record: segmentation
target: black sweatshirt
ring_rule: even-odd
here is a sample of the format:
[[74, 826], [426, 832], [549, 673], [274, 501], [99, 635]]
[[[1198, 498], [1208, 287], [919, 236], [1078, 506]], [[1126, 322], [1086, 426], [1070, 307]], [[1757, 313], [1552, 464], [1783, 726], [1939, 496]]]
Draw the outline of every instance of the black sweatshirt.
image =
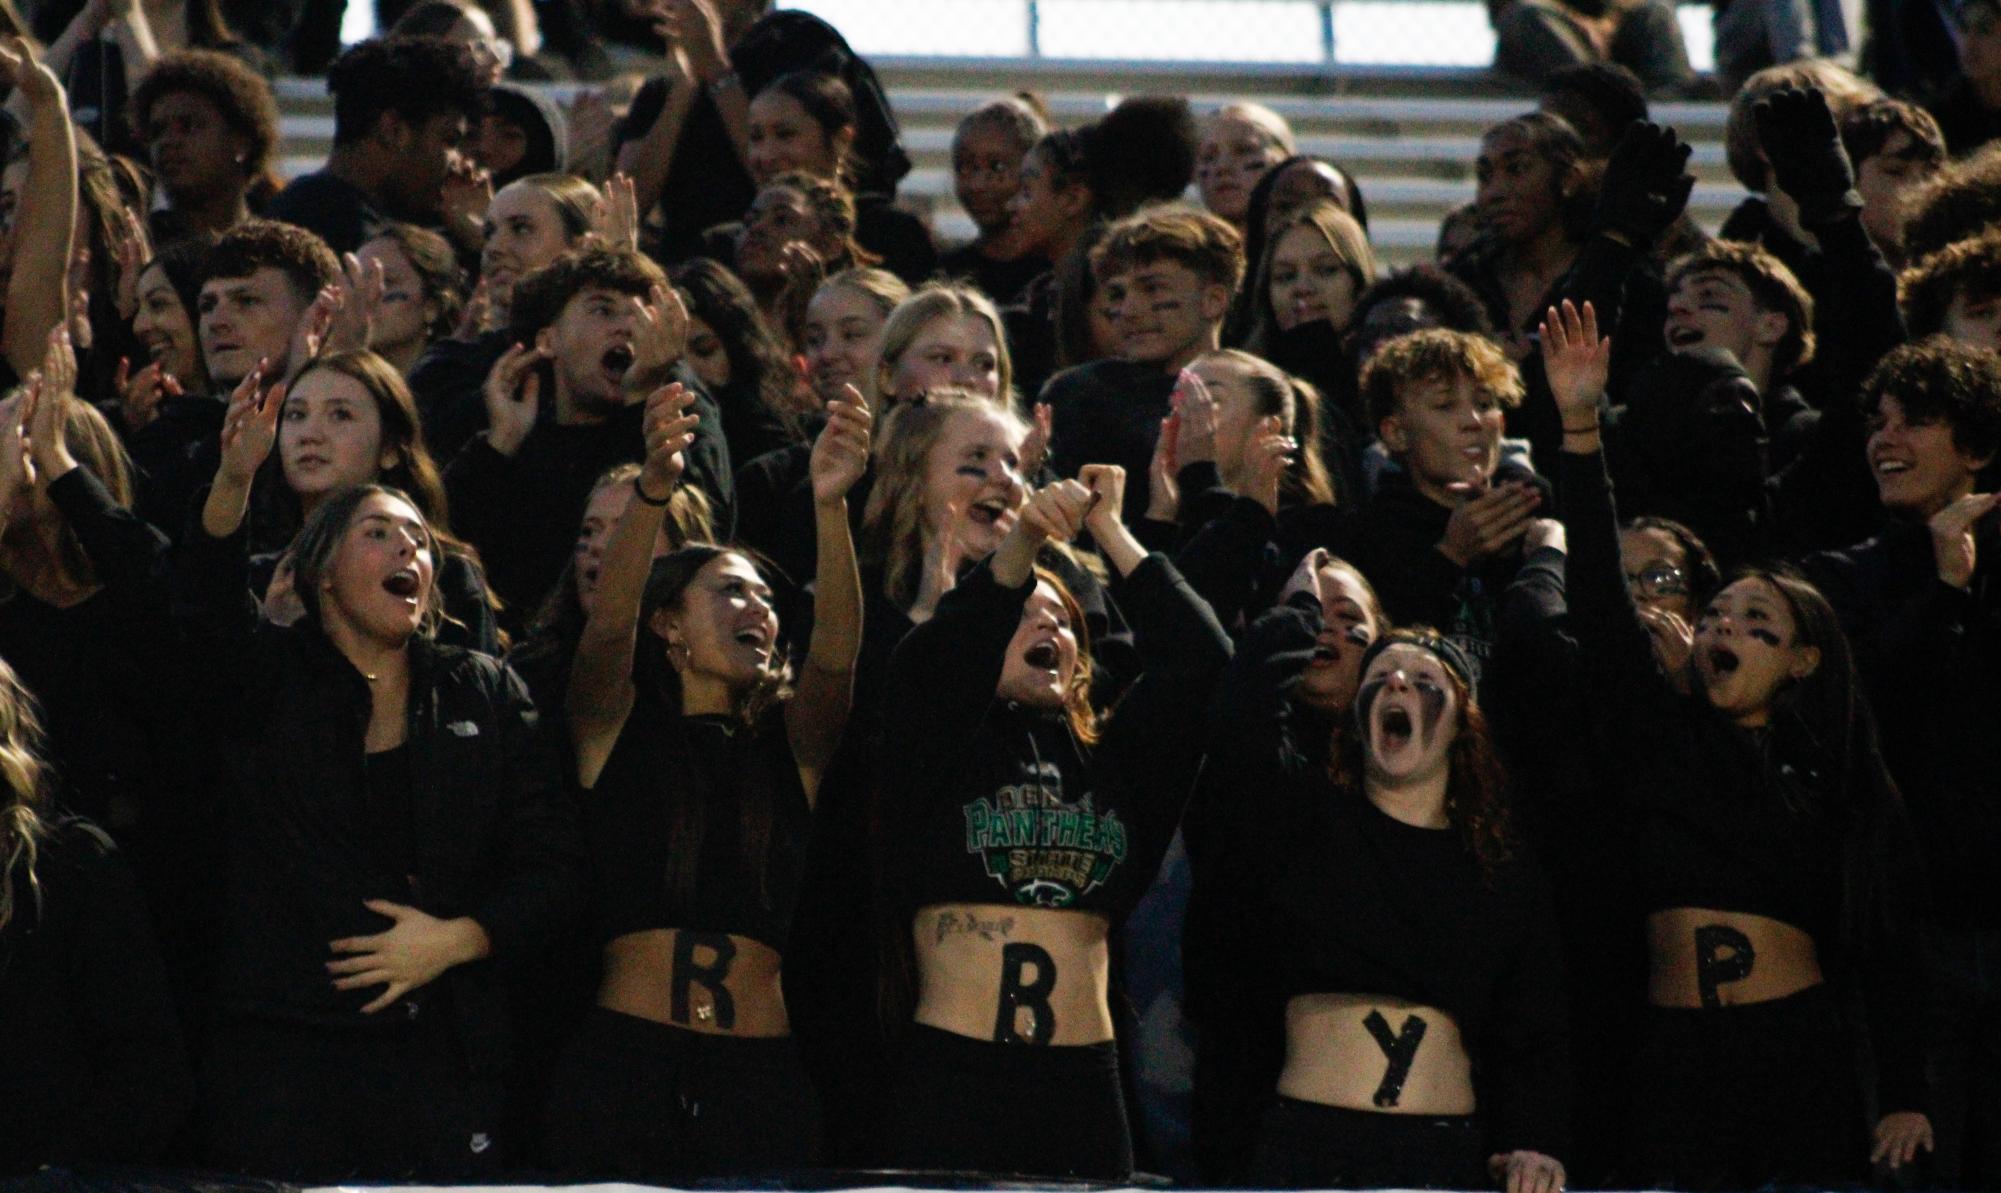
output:
[[1148, 505], [1148, 471], [1162, 421], [1171, 411], [1171, 397], [1178, 375], [1162, 371], [1159, 364], [1106, 359], [1068, 369], [1051, 378], [1037, 400], [1052, 407], [1051, 463], [1058, 477], [1075, 478], [1086, 464], [1122, 465], [1126, 473], [1124, 520], [1130, 525], [1142, 516]]
[[[490, 656], [411, 639], [408, 740], [415, 874], [388, 874], [378, 862], [379, 845], [362, 830], [366, 797], [365, 736], [372, 702], [367, 681], [316, 626], [281, 628], [260, 622], [248, 589], [244, 536], [216, 539], [195, 528], [175, 564], [176, 610], [207, 686], [206, 706], [223, 744], [229, 772], [217, 780], [230, 847], [229, 937], [217, 1001], [226, 1014], [339, 1028], [363, 1027], [415, 1016], [428, 1006], [449, 1005], [474, 1071], [495, 1072], [505, 1064], [509, 1032], [502, 967], [528, 962], [569, 924], [583, 900], [583, 849], [574, 807], [565, 794], [555, 754], [521, 680]], [[410, 905], [438, 918], [471, 917], [487, 932], [490, 959], [453, 968], [441, 981], [407, 995], [394, 1011], [366, 1017], [359, 1010], [381, 990], [336, 991], [323, 968], [331, 939], [381, 932], [388, 922], [362, 905], [377, 897]]]
[[1024, 708], [995, 696], [1008, 649], [1034, 584], [1003, 588], [983, 563], [941, 600], [935, 616], [906, 635], [893, 655], [885, 699], [882, 777], [890, 835], [885, 847], [895, 907], [902, 912], [940, 903], [1019, 904], [1097, 912], [1117, 925], [1147, 891], [1178, 823], [1200, 754], [1200, 727], [1213, 681], [1230, 654], [1230, 643], [1211, 612], [1162, 555], [1149, 555], [1122, 583], [1116, 595], [1134, 627], [1143, 672], [1118, 705], [1095, 747], [1077, 740], [1062, 713]]
[[22, 868], [14, 870], [14, 915], [0, 930], [0, 1041], [0, 1176], [49, 1163], [139, 1163], [155, 1159], [171, 1139], [192, 1101], [193, 1085], [160, 958], [133, 875], [100, 831], [83, 821], [60, 821], [40, 844], [32, 870], [40, 888], [31, 887]]
[[1570, 615], [1591, 700], [1585, 703], [1601, 747], [1626, 762], [1605, 798], [1622, 800], [1637, 828], [1634, 882], [1644, 911], [1699, 907], [1754, 914], [1795, 926], [1813, 937], [1823, 970], [1831, 979], [1859, 978], [1875, 1045], [1880, 1113], [1925, 1109], [1928, 1102], [1921, 1035], [1924, 1008], [1914, 918], [1922, 899], [1922, 879], [1900, 801], [1872, 811], [1873, 824], [1858, 830], [1875, 865], [1865, 936], [1851, 946], [1844, 926], [1845, 831], [1836, 816], [1817, 812], [1831, 761], [1780, 729], [1757, 735], [1738, 728], [1697, 698], [1678, 695], [1658, 670], [1650, 639], [1627, 593], [1618, 550], [1616, 514], [1601, 454], [1559, 456], [1570, 553], [1568, 585]]
[[[614, 465], [642, 460], [644, 454], [643, 403], [622, 407], [608, 422], [591, 425], [562, 425], [545, 416], [511, 458], [491, 447], [485, 434], [476, 435], [453, 460], [444, 475], [455, 529], [479, 551], [491, 587], [517, 619], [527, 617], [553, 587], [574, 547], [580, 521], [597, 478]], [[696, 411], [702, 417], [683, 483], [702, 489], [710, 499], [717, 535], [727, 541], [733, 520], [733, 483], [719, 417], [712, 401], [698, 393]]]
[[1995, 733], [2001, 691], [2001, 537], [1989, 517], [1978, 534], [1976, 573], [1968, 590], [1940, 581], [1929, 528], [1919, 521], [1891, 520], [1877, 537], [1842, 551], [1808, 557], [1803, 566], [1840, 614], [1855, 649], [1857, 666], [1878, 713], [1886, 758], [1906, 800], [1928, 871], [1936, 923], [1988, 932], [2001, 928], [2001, 900], [1995, 897], [1992, 869], [2001, 852], [2001, 734]]
[[1565, 1150], [1569, 1059], [1561, 960], [1550, 899], [1540, 874], [1517, 845], [1513, 858], [1484, 871], [1456, 830], [1412, 827], [1382, 812], [1361, 790], [1331, 785], [1324, 766], [1325, 725], [1310, 727], [1303, 742], [1288, 691], [1309, 661], [1320, 626], [1319, 611], [1287, 606], [1270, 611], [1254, 624], [1218, 688], [1209, 733], [1210, 788], [1217, 799], [1228, 799], [1230, 831], [1211, 843], [1213, 859], [1248, 872], [1264, 889], [1262, 908], [1273, 917], [1262, 931], [1247, 925], [1241, 964], [1273, 967], [1280, 995], [1353, 994], [1402, 999], [1443, 1010], [1456, 1021], [1474, 1063], [1476, 1095], [1491, 1151], [1523, 1149], [1559, 1155]]

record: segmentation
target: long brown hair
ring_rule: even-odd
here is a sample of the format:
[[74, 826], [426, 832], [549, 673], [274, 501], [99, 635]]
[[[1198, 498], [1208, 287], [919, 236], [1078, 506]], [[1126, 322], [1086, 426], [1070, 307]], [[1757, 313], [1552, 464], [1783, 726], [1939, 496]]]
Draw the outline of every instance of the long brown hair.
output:
[[[1453, 665], [1441, 667], [1453, 689], [1459, 710], [1455, 739], [1448, 753], [1449, 775], [1445, 810], [1451, 826], [1490, 883], [1514, 854], [1514, 838], [1505, 769], [1494, 745], [1488, 723], [1469, 684]], [[1341, 788], [1363, 791], [1365, 732], [1342, 732], [1330, 764], [1330, 779]], [[1438, 633], [1420, 626], [1385, 630], [1374, 647], [1381, 650], [1387, 644], [1407, 644], [1429, 651]], [[1363, 704], [1358, 701], [1354, 712], [1358, 718]]]
[[1238, 349], [1223, 349], [1203, 354], [1195, 363], [1205, 360], [1223, 360], [1243, 369], [1260, 418], [1277, 414], [1282, 420], [1283, 432], [1299, 442], [1293, 465], [1287, 469], [1280, 483], [1283, 494], [1302, 504], [1336, 504], [1336, 493], [1321, 451], [1323, 431], [1322, 396], [1314, 385], [1293, 376], [1263, 358]]

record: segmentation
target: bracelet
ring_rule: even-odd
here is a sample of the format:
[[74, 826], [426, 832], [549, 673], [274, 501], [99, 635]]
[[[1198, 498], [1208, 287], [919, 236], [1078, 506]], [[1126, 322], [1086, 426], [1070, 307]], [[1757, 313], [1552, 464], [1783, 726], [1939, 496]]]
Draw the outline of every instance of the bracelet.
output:
[[1600, 422], [1594, 420], [1590, 425], [1582, 427], [1576, 427], [1566, 424], [1560, 425], [1564, 434], [1591, 434], [1598, 433], [1601, 428]]
[[671, 491], [668, 496], [657, 500], [649, 496], [644, 489], [640, 477], [634, 476], [632, 483], [634, 493], [637, 499], [646, 505], [655, 508], [664, 508], [671, 503], [673, 495]]

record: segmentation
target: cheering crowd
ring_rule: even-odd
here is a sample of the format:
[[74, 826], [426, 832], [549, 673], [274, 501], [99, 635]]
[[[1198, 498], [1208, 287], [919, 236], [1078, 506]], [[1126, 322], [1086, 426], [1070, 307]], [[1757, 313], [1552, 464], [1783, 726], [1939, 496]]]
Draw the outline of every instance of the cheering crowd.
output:
[[1751, 194], [1713, 238], [1688, 217], [1690, 150], [1623, 65], [1576, 61], [1479, 139], [1477, 200], [1445, 221], [1436, 264], [1379, 269], [1362, 188], [1264, 106], [1139, 95], [1067, 128], [1031, 93], [994, 98], [957, 126], [951, 180], [978, 237], [947, 248], [894, 195], [910, 164], [874, 71], [820, 18], [750, 0], [611, 1], [593, 53], [646, 79], [627, 104], [551, 101], [539, 63], [478, 7], [426, 0], [324, 68], [334, 127], [325, 165], [280, 185], [272, 49], [233, 32], [216, 0], [0, 1], [0, 132], [0, 1173], [111, 1165], [302, 1181], [750, 1181], [831, 1168], [1121, 1181], [1144, 1169], [1215, 1185], [1485, 1189], [2001, 1186], [2001, 496], [2001, 1], [1960, 0], [1951, 76], [1904, 99], [1819, 58], [1757, 69], [1729, 96], [1728, 164]]

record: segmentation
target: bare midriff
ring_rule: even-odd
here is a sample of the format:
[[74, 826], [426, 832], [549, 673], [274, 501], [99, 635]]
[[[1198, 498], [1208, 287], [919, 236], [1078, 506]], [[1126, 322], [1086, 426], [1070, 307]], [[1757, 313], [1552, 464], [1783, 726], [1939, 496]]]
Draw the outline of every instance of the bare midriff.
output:
[[1109, 923], [1094, 913], [1005, 905], [953, 904], [924, 907], [912, 919], [920, 993], [915, 1018], [918, 1023], [971, 1038], [1000, 1042], [1069, 1046], [1102, 1043], [1114, 1038], [1109, 1003]]
[[1700, 1009], [1767, 1002], [1787, 997], [1824, 982], [1812, 936], [1792, 924], [1755, 914], [1696, 908], [1674, 908], [1652, 913], [1647, 921], [1649, 948], [1649, 1002], [1657, 1007]]
[[1286, 1008], [1286, 1060], [1277, 1089], [1284, 1096], [1325, 1106], [1379, 1113], [1447, 1116], [1472, 1114], [1477, 1107], [1470, 1062], [1457, 1022], [1443, 1010], [1398, 999], [1356, 994], [1315, 994], [1292, 997]]
[[709, 1034], [749, 1037], [782, 1037], [791, 1034], [781, 984], [782, 958], [771, 946], [743, 936], [678, 929], [654, 929], [621, 935], [608, 943], [604, 952], [605, 971], [596, 1000], [599, 1006], [669, 1026]]

